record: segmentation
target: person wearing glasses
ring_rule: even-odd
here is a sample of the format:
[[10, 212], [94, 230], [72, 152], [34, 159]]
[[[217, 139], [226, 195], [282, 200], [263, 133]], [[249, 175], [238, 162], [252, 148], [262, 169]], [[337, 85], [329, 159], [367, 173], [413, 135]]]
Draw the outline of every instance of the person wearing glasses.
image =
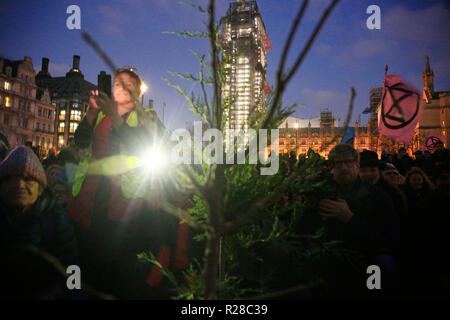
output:
[[382, 288], [376, 294], [392, 293], [396, 284], [395, 279], [397, 264], [395, 257], [397, 253], [399, 244], [399, 222], [390, 197], [383, 191], [377, 187], [362, 180], [359, 176], [359, 153], [350, 144], [338, 144], [329, 152], [328, 159], [331, 170], [331, 175], [327, 190], [334, 190], [331, 195], [325, 194], [319, 202], [316, 214], [322, 217], [322, 223], [326, 230], [326, 240], [333, 241], [333, 240], [342, 241], [341, 247], [354, 252], [359, 257], [358, 264], [353, 264], [332, 256], [325, 258], [326, 262], [322, 263], [326, 289], [325, 295], [332, 298], [343, 297], [369, 297], [374, 294], [366, 286], [367, 275], [366, 268], [371, 265], [377, 265], [381, 268]]
[[87, 279], [96, 289], [123, 299], [158, 299], [167, 298], [167, 280], [163, 279], [156, 265], [140, 263], [137, 258], [138, 254], [151, 251], [163, 267], [170, 267], [174, 262], [177, 251], [177, 232], [179, 223], [176, 218], [157, 209], [157, 204], [149, 202], [150, 195], [156, 192], [145, 177], [144, 171], [128, 159], [136, 159], [142, 152], [151, 147], [156, 135], [146, 124], [159, 121], [154, 113], [144, 111], [139, 104], [141, 80], [134, 68], [122, 68], [115, 71], [112, 100], [103, 92], [91, 91], [90, 105], [74, 136], [75, 145], [86, 150], [84, 158], [79, 162], [72, 189], [72, 198], [68, 201], [67, 210], [78, 227], [82, 265], [82, 271]]

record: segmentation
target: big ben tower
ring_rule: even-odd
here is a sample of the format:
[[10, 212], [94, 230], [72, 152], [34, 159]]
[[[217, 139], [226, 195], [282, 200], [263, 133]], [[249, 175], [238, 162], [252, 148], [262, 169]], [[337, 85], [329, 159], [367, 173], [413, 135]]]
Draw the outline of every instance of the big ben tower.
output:
[[220, 39], [223, 50], [225, 68], [229, 70], [225, 76], [225, 84], [222, 88], [222, 99], [234, 100], [224, 112], [225, 121], [225, 134], [230, 130], [234, 131], [241, 129], [245, 131], [249, 130], [249, 117], [264, 111], [265, 94], [271, 91], [266, 79], [267, 65], [267, 51], [271, 49], [270, 39], [266, 33], [266, 29], [260, 14], [256, 0], [247, 1], [243, 0], [237, 0], [230, 4], [227, 14], [228, 19], [223, 23], [222, 35]]

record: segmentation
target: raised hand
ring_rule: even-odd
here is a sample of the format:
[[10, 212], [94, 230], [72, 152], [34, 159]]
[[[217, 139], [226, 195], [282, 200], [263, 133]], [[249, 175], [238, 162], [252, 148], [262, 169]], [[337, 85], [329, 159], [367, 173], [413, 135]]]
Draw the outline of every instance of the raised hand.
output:
[[119, 127], [123, 122], [123, 120], [118, 113], [117, 104], [104, 93], [102, 92], [98, 92], [98, 95], [94, 96], [94, 97], [96, 104], [103, 113], [111, 119], [111, 122], [115, 128]]
[[350, 210], [346, 201], [342, 199], [334, 200], [328, 199], [324, 199], [319, 202], [320, 215], [331, 218], [335, 218], [343, 222], [348, 222], [352, 218], [354, 214]]
[[89, 101], [90, 105], [93, 109], [98, 110], [100, 109], [99, 106], [98, 106], [95, 98], [99, 95], [99, 91], [97, 90], [92, 90], [90, 93], [90, 97]]

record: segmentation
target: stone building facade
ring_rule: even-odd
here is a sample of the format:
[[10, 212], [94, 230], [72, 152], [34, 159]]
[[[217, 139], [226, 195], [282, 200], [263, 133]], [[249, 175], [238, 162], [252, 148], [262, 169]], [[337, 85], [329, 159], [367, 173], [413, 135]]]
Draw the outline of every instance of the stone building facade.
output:
[[[444, 138], [444, 145], [447, 149], [449, 145], [450, 117], [450, 91], [442, 91], [438, 92], [434, 90], [434, 73], [430, 67], [429, 58], [426, 57], [425, 70], [422, 75], [424, 82], [423, 92], [424, 106], [424, 111], [417, 125], [411, 143], [407, 144], [393, 140], [383, 135], [378, 132], [378, 123], [377, 110], [381, 102], [381, 96], [382, 88], [373, 88], [370, 92], [370, 115], [366, 125], [361, 127], [357, 120], [353, 127], [355, 134], [354, 147], [361, 151], [365, 149], [375, 151], [380, 155], [385, 152], [390, 153], [395, 153], [403, 146], [411, 156], [416, 150], [423, 150], [426, 137], [430, 134], [440, 135]], [[279, 128], [279, 153], [286, 153], [296, 151], [297, 156], [306, 153], [310, 148], [325, 157], [328, 155], [329, 150], [342, 140], [342, 129], [329, 111], [321, 111], [320, 117], [309, 119], [304, 119], [289, 117]]]
[[84, 76], [80, 69], [80, 56], [74, 54], [73, 59], [73, 67], [68, 71], [64, 77], [52, 77], [48, 70], [49, 58], [43, 58], [41, 70], [36, 77], [36, 82], [41, 93], [48, 89], [52, 103], [56, 108], [56, 116], [55, 123], [57, 148], [60, 148], [68, 144], [69, 140], [73, 138], [76, 130], [84, 115], [89, 104], [90, 91], [95, 90], [99, 87], [108, 95], [111, 96], [111, 76], [102, 71], [98, 76], [98, 86], [95, 85], [84, 79]]
[[[40, 156], [45, 156], [51, 148], [55, 147], [59, 149], [68, 143], [69, 139], [73, 137], [74, 133], [88, 106], [90, 91], [96, 90], [97, 86], [85, 80], [79, 68], [80, 57], [76, 55], [73, 58], [73, 68], [63, 77], [52, 77], [49, 72], [49, 58], [43, 58], [41, 69], [37, 75], [30, 57], [26, 56], [23, 60], [11, 60], [0, 57], [0, 132], [6, 136], [11, 147], [30, 143], [38, 152]], [[102, 71], [98, 76], [98, 87], [111, 97], [111, 76]]]
[[[337, 144], [341, 142], [344, 131], [343, 127], [339, 125], [339, 119], [334, 118], [331, 111], [326, 109], [321, 112], [319, 117], [310, 119], [304, 119], [292, 117], [288, 117], [279, 127], [279, 153], [283, 154], [295, 152], [297, 157], [301, 154], [306, 154], [310, 149], [326, 158], [331, 149]], [[369, 149], [374, 138], [372, 134], [371, 124], [369, 121], [366, 127], [360, 127], [357, 120], [352, 128], [355, 130], [354, 147], [360, 150]]]
[[37, 99], [37, 94], [38, 88], [35, 82], [35, 78], [36, 74], [33, 66], [31, 57], [26, 56], [23, 60], [11, 60], [0, 57], [0, 132], [6, 136], [11, 147], [27, 143], [31, 143], [40, 153], [44, 153], [55, 145], [54, 130], [55, 106], [51, 103], [48, 92]]
[[430, 66], [429, 57], [426, 57], [426, 61], [425, 70], [422, 75], [424, 82], [423, 92], [424, 104], [424, 111], [421, 120], [416, 128], [413, 143], [413, 148], [416, 150], [422, 150], [424, 146], [425, 140], [429, 134], [433, 134], [441, 136], [444, 138], [444, 147], [448, 149], [450, 141], [449, 135], [450, 125], [450, 91], [435, 91], [434, 86], [434, 73]]

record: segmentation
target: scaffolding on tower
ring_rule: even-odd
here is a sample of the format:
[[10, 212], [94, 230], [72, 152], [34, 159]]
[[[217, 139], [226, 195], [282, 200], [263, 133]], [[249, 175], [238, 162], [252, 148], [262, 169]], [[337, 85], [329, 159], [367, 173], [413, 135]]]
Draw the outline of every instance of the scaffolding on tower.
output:
[[268, 35], [261, 35], [264, 46], [266, 50], [271, 50], [272, 48], [270, 39]]
[[265, 81], [263, 86], [265, 94], [269, 94], [273, 92], [272, 91], [268, 82], [266, 81]]

